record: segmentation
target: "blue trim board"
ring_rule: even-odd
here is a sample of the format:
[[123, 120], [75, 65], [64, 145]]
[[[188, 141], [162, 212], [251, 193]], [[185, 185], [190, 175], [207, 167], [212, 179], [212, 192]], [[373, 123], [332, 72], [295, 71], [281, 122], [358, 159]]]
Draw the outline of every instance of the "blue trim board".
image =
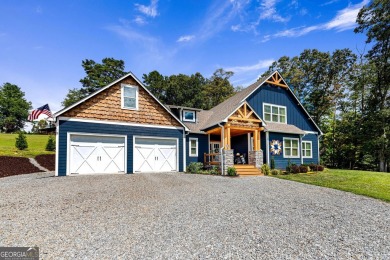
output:
[[66, 176], [67, 158], [67, 133], [70, 132], [84, 133], [99, 134], [126, 135], [127, 137], [127, 173], [133, 173], [133, 136], [144, 136], [159, 137], [176, 138], [178, 139], [179, 171], [183, 171], [183, 135], [184, 129], [173, 129], [155, 128], [136, 126], [132, 126], [97, 123], [66, 121], [59, 120], [59, 142], [58, 171], [59, 176]]

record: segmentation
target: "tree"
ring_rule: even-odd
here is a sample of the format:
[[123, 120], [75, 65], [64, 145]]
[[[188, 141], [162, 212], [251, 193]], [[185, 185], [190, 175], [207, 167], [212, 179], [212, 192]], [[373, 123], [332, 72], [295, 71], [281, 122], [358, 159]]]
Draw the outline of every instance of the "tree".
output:
[[55, 139], [53, 135], [49, 135], [48, 141], [46, 145], [46, 151], [55, 151], [56, 147]]
[[83, 86], [79, 89], [74, 88], [69, 90], [69, 92], [62, 103], [62, 105], [66, 107], [71, 105], [112, 82], [127, 74], [124, 70], [125, 69], [125, 65], [123, 60], [117, 60], [113, 58], [104, 58], [101, 64], [95, 62], [95, 61], [87, 59], [82, 61], [82, 66], [86, 74], [84, 78], [79, 81]]
[[230, 71], [226, 71], [221, 68], [215, 71], [204, 87], [203, 90], [204, 103], [203, 108], [206, 109], [210, 109], [215, 106], [219, 104], [234, 94], [235, 90], [229, 80], [234, 73]]
[[286, 82], [292, 89], [295, 94], [317, 123], [323, 128], [323, 121], [334, 113], [338, 104], [345, 95], [345, 91], [348, 84], [350, 84], [350, 79], [357, 57], [348, 49], [335, 50], [332, 54], [328, 52], [321, 52], [316, 49], [306, 49], [300, 55], [291, 58], [286, 56], [281, 57], [278, 61], [274, 62], [266, 72], [261, 76], [265, 76], [276, 70], [280, 72], [287, 82]]
[[145, 85], [162, 103], [172, 105], [182, 106], [205, 109], [210, 109], [223, 101], [235, 93], [234, 87], [230, 84], [229, 79], [233, 74], [233, 72], [227, 72], [222, 69], [217, 69], [210, 79], [204, 78], [201, 73], [198, 72], [189, 76], [184, 74], [173, 75], [169, 76], [162, 76], [159, 72], [155, 71], [143, 75], [143, 81]]
[[48, 122], [44, 119], [42, 119], [38, 122], [33, 122], [33, 126], [31, 132], [36, 133], [40, 132], [38, 131], [45, 128], [48, 126]]
[[26, 137], [24, 133], [23, 132], [19, 132], [17, 139], [16, 137], [15, 147], [20, 150], [23, 150], [28, 148], [27, 138]]
[[366, 43], [373, 43], [372, 49], [368, 51], [366, 57], [373, 68], [375, 77], [373, 86], [370, 90], [370, 94], [368, 98], [368, 102], [367, 111], [365, 111], [365, 116], [367, 127], [372, 129], [367, 137], [372, 141], [367, 143], [372, 150], [377, 153], [379, 161], [379, 171], [387, 171], [387, 166], [390, 156], [390, 142], [389, 138], [390, 132], [390, 95], [389, 91], [390, 85], [390, 31], [389, 27], [390, 23], [390, 1], [386, 0], [372, 0], [368, 6], [364, 6], [359, 12], [357, 19], [358, 26], [355, 29], [355, 33], [361, 33], [366, 32], [367, 38]]
[[25, 93], [16, 85], [9, 83], [5, 83], [0, 89], [0, 132], [4, 132], [9, 133], [18, 131], [23, 128], [28, 116], [28, 111], [31, 107], [31, 102], [28, 102], [25, 98]]

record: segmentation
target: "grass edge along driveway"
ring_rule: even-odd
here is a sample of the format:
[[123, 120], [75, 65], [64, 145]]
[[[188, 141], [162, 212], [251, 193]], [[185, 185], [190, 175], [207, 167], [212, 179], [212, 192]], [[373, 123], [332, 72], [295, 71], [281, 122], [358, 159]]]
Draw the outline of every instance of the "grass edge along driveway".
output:
[[331, 188], [354, 193], [354, 194], [363, 195], [385, 201], [390, 203], [390, 173], [351, 170], [331, 169], [327, 169], [323, 172], [306, 174], [302, 173], [300, 174], [280, 175], [272, 176], [277, 178], [300, 182], [313, 185]]

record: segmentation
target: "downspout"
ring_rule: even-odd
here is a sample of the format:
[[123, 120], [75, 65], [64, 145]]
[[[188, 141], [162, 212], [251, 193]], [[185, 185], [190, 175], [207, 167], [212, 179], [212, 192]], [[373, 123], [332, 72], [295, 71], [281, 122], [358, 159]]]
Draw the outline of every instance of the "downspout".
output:
[[[223, 152], [222, 152], [224, 148], [224, 142], [223, 141], [223, 145], [221, 148], [220, 146], [221, 162], [221, 174], [224, 175], [224, 165], [223, 160], [224, 162], [223, 157]], [[221, 134], [223, 138], [221, 139], [224, 140], [224, 130], [223, 126], [219, 123], [218, 122], [218, 126], [222, 127], [221, 128]]]
[[270, 164], [270, 160], [269, 156], [270, 158], [269, 143], [269, 133], [268, 131], [264, 132], [266, 133], [266, 156], [267, 156], [266, 158], [266, 162], [269, 166]]
[[303, 140], [303, 136], [304, 138], [306, 134], [302, 134], [304, 135], [300, 135], [300, 154], [301, 164], [303, 164], [303, 152], [302, 154], [303, 149], [301, 148], [303, 148], [302, 144]]
[[186, 172], [186, 158], [187, 154], [186, 149], [186, 136], [189, 135], [189, 131], [188, 130], [187, 134], [184, 128], [183, 135], [183, 171]]

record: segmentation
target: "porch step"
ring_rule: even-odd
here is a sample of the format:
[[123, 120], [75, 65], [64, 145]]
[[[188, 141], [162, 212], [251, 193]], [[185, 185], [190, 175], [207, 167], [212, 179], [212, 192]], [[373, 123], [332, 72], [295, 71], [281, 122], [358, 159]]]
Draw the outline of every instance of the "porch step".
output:
[[255, 167], [256, 166], [250, 165], [234, 165], [237, 171], [237, 174], [240, 176], [261, 176], [263, 175], [260, 170]]

